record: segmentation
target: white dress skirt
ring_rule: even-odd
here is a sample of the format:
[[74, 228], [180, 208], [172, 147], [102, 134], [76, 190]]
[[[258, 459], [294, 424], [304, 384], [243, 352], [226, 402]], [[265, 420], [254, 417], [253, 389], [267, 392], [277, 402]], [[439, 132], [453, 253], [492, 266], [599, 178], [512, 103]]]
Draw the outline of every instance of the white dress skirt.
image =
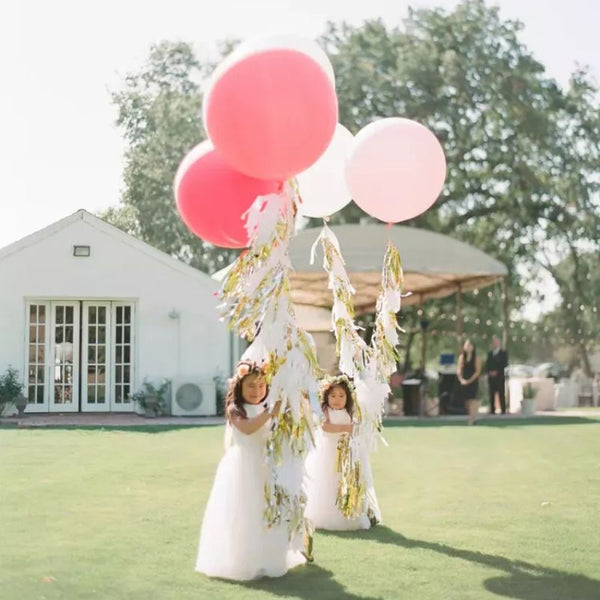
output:
[[[306, 510], [306, 517], [311, 520], [314, 529], [343, 530], [349, 530], [368, 529], [371, 525], [371, 521], [367, 513], [367, 506], [371, 507], [370, 512], [379, 523], [381, 516], [376, 498], [368, 453], [363, 452], [361, 458], [361, 466], [367, 489], [367, 501], [364, 513], [357, 517], [349, 519], [342, 514], [336, 504], [340, 476], [336, 469], [337, 445], [342, 433], [329, 433], [319, 429], [316, 436], [316, 445], [314, 450], [308, 455], [306, 467], [308, 475], [308, 500]], [[328, 409], [329, 421], [333, 424], [351, 424], [351, 418], [345, 409], [336, 410]]]
[[[231, 442], [219, 464], [202, 523], [196, 566], [196, 570], [209, 576], [237, 580], [250, 580], [265, 576], [272, 577], [282, 576], [291, 568], [306, 562], [304, 555], [298, 550], [299, 544], [289, 541], [286, 524], [267, 528], [264, 521], [265, 499], [265, 488], [268, 472], [265, 462], [265, 444], [269, 431], [270, 420], [254, 434], [246, 435], [233, 426], [227, 425], [226, 437], [230, 438]], [[245, 408], [249, 419], [263, 412], [263, 407], [247, 404]]]

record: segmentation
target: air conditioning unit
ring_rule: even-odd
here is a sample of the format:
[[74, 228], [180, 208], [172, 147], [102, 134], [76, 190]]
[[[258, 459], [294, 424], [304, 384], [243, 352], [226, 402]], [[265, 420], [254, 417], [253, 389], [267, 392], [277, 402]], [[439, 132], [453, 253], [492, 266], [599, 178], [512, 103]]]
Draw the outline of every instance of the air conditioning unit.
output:
[[189, 377], [183, 377], [174, 379], [172, 387], [171, 408], [172, 414], [178, 416], [212, 416], [216, 415], [216, 386], [214, 380]]

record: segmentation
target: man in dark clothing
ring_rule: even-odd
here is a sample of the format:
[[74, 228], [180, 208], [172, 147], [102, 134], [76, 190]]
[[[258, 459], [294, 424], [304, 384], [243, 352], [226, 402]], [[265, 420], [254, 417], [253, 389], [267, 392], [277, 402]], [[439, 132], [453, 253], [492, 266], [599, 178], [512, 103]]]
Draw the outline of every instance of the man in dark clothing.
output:
[[506, 413], [505, 388], [505, 369], [508, 364], [508, 356], [506, 351], [501, 348], [500, 340], [497, 336], [493, 336], [492, 341], [492, 348], [488, 354], [485, 370], [487, 374], [490, 399], [490, 413], [495, 414], [495, 398], [498, 394], [502, 414]]

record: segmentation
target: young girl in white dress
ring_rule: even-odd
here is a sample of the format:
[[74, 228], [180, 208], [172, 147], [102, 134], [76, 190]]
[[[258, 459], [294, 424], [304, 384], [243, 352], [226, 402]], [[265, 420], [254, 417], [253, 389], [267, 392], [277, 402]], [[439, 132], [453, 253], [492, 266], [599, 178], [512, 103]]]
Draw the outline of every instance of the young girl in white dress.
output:
[[267, 528], [264, 521], [265, 499], [265, 485], [268, 475], [265, 459], [265, 446], [269, 431], [270, 420], [280, 411], [278, 402], [270, 413], [263, 402], [267, 395], [268, 389], [260, 367], [249, 361], [243, 361], [238, 364], [235, 375], [231, 381], [226, 401], [226, 439], [231, 440], [219, 464], [202, 523], [196, 566], [196, 571], [212, 576], [236, 580], [249, 580], [265, 576], [276, 577], [283, 575], [292, 567], [305, 563], [306, 559], [300, 551], [291, 548], [286, 524]]
[[366, 529], [380, 521], [380, 514], [374, 490], [368, 453], [360, 452], [360, 464], [362, 472], [362, 479], [366, 492], [360, 515], [352, 518], [346, 517], [338, 506], [338, 493], [341, 476], [338, 470], [338, 444], [344, 436], [353, 436], [353, 414], [357, 409], [354, 385], [345, 375], [331, 379], [324, 387], [322, 394], [322, 406], [324, 417], [321, 430], [316, 437], [316, 448], [307, 458], [308, 488], [308, 498], [305, 516], [310, 519], [315, 529], [342, 530]]

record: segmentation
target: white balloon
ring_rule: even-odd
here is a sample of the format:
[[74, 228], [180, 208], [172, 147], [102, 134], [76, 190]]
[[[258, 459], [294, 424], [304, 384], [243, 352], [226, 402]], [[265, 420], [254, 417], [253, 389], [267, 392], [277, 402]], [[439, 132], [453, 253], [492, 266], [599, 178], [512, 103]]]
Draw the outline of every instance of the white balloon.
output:
[[332, 141], [322, 156], [308, 169], [297, 176], [302, 202], [299, 207], [299, 214], [310, 217], [324, 217], [333, 214], [348, 204], [352, 199], [345, 180], [345, 165], [353, 144], [353, 134], [338, 122]]
[[216, 67], [205, 85], [205, 100], [203, 104], [203, 119], [206, 124], [206, 114], [207, 100], [213, 87], [226, 71], [239, 62], [252, 55], [275, 49], [288, 49], [300, 52], [311, 57], [323, 70], [335, 88], [335, 77], [333, 67], [327, 55], [314, 40], [294, 35], [279, 35], [267, 35], [251, 38], [241, 43]]

